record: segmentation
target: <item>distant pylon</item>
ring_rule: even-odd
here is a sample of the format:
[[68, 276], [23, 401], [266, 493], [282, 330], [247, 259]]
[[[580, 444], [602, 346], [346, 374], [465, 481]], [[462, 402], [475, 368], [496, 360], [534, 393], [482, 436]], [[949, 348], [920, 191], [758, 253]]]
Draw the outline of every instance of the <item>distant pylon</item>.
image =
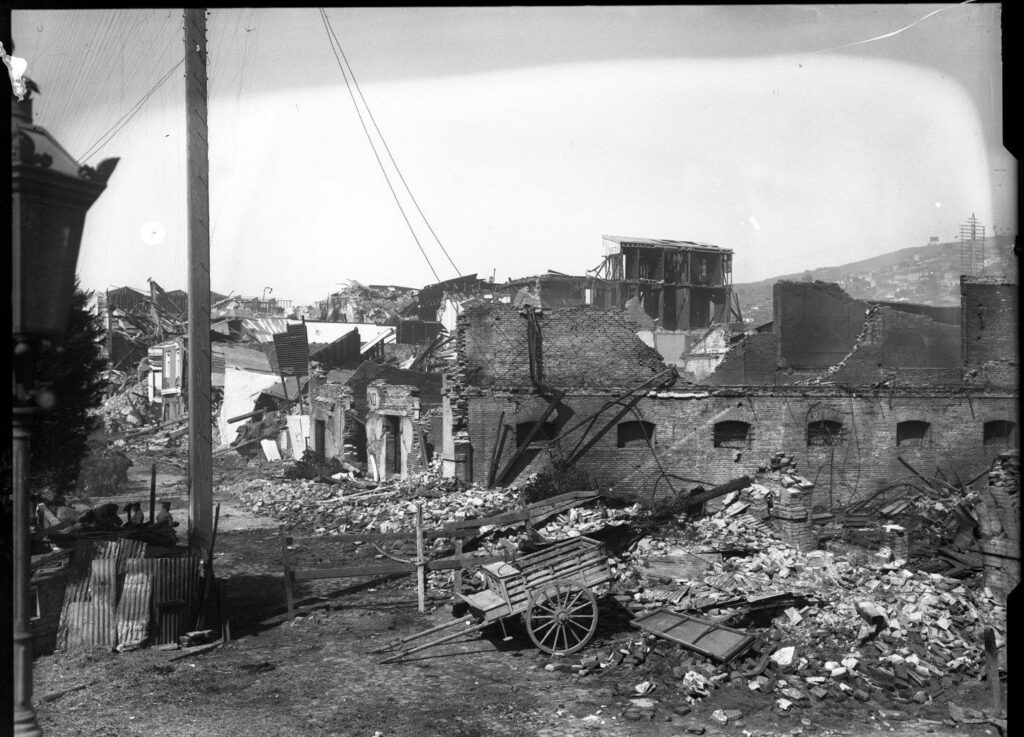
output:
[[980, 225], [973, 212], [966, 222], [958, 227], [961, 246], [961, 274], [969, 276], [983, 275], [985, 267], [984, 262], [985, 227]]

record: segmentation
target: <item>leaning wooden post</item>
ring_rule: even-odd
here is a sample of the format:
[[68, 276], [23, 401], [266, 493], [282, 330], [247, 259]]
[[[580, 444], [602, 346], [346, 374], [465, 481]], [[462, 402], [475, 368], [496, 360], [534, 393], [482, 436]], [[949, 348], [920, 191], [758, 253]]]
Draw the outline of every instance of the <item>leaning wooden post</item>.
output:
[[418, 503], [416, 517], [416, 551], [417, 555], [416, 560], [418, 604], [420, 613], [425, 613], [425, 563], [424, 546], [423, 523], [423, 507], [422, 503]]
[[455, 553], [459, 566], [453, 572], [453, 590], [454, 598], [457, 600], [462, 591], [462, 572], [464, 564], [463, 557], [463, 538], [460, 536], [456, 538]]
[[150, 526], [154, 524], [155, 515], [156, 493], [157, 463], [154, 461], [151, 466], [150, 500], [149, 511], [149, 520]]
[[287, 609], [290, 620], [294, 620], [294, 610], [292, 586], [292, 573], [289, 561], [288, 546], [284, 525], [279, 525], [279, 536], [281, 549]]

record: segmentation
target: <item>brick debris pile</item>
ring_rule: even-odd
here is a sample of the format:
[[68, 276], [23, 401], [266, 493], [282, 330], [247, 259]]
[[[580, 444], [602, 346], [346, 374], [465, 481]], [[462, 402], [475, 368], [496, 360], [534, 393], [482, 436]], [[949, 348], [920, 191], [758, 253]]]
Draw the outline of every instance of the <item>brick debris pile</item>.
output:
[[[644, 673], [665, 691], [697, 701], [731, 680], [774, 697], [780, 710], [809, 705], [820, 699], [869, 699], [873, 693], [886, 692], [909, 704], [926, 704], [957, 683], [977, 679], [984, 669], [983, 629], [994, 627], [997, 645], [1005, 652], [1006, 609], [989, 589], [970, 589], [963, 582], [940, 575], [906, 570], [883, 556], [859, 565], [831, 552], [818, 550], [804, 552], [780, 540], [778, 533], [748, 514], [730, 515], [728, 505], [722, 512], [686, 524], [678, 535], [641, 538], [616, 565], [615, 599], [634, 614], [662, 608], [704, 617], [741, 628], [758, 637], [750, 652], [730, 664], [716, 664], [698, 654], [649, 635], [636, 635], [623, 647], [601, 648], [566, 668], [582, 675], [625, 663]], [[654, 647], [668, 658], [646, 658]]]
[[107, 371], [104, 378], [109, 384], [108, 396], [92, 414], [102, 423], [105, 432], [112, 434], [122, 432], [156, 422], [156, 417], [152, 410], [145, 381], [136, 373], [126, 374], [114, 371]]
[[518, 496], [515, 491], [507, 489], [486, 490], [475, 487], [467, 487], [458, 480], [441, 478], [429, 473], [420, 473], [400, 482], [370, 489], [305, 480], [286, 481], [258, 479], [227, 486], [224, 490], [234, 494], [255, 513], [276, 518], [301, 534], [331, 535], [360, 532], [395, 532], [415, 529], [417, 503], [423, 503], [424, 527], [439, 527], [445, 522], [472, 517], [479, 517], [516, 508]]

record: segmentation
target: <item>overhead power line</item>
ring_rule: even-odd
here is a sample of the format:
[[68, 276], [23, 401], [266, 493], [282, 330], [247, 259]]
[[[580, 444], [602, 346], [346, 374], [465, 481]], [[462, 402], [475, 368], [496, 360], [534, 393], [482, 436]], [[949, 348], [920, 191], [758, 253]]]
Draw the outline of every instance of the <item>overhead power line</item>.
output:
[[176, 69], [185, 62], [183, 58], [163, 75], [143, 96], [129, 111], [116, 122], [91, 145], [82, 156], [80, 160], [83, 164], [105, 147], [132, 119], [142, 108], [148, 100], [171, 76]]
[[428, 264], [437, 281], [441, 280], [431, 263], [406, 214], [370, 134], [352, 89], [354, 87], [394, 169], [424, 223], [458, 276], [462, 275], [424, 214], [403, 175], [366, 101], [351, 67], [324, 8], [319, 9], [333, 50], [355, 110], [381, 170], [412, 236]]

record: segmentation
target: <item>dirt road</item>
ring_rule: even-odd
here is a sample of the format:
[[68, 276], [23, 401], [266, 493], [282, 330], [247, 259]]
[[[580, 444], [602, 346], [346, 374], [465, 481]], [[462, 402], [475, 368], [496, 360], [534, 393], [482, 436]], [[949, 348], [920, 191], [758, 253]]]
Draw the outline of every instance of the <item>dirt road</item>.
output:
[[[287, 735], [318, 737], [485, 737], [517, 737], [587, 735], [671, 737], [686, 735], [863, 735], [877, 732], [892, 735], [996, 735], [993, 725], [951, 725], [944, 702], [921, 705], [886, 701], [815, 701], [781, 712], [772, 697], [751, 690], [742, 682], [727, 683], [704, 701], [690, 706], [679, 689], [655, 690], [646, 701], [630, 698], [644, 671], [624, 665], [581, 677], [568, 668], [580, 658], [554, 659], [539, 652], [521, 632], [504, 642], [501, 631], [433, 649], [402, 663], [381, 665], [373, 651], [390, 641], [451, 620], [450, 598], [433, 600], [434, 611], [420, 615], [411, 579], [320, 581], [298, 588], [299, 619], [287, 620], [276, 521], [254, 515], [232, 498], [218, 493], [222, 514], [216, 554], [216, 574], [227, 581], [233, 641], [212, 651], [188, 656], [152, 648], [132, 653], [59, 653], [36, 660], [34, 702], [44, 734], [143, 737], [275, 737]], [[609, 652], [637, 635], [621, 617], [607, 616], [609, 603], [602, 602], [601, 628], [589, 652]], [[173, 499], [184, 530], [187, 498], [182, 472], [160, 469], [158, 495]], [[136, 462], [128, 491], [113, 501], [148, 499], [149, 466]], [[988, 691], [980, 681], [955, 695], [960, 704], [981, 703]], [[743, 715], [722, 725], [713, 718], [713, 711], [736, 709]], [[909, 720], [884, 721], [884, 709], [902, 712]], [[220, 469], [218, 478], [227, 483], [243, 470]], [[244, 473], [279, 474], [271, 463]]]

